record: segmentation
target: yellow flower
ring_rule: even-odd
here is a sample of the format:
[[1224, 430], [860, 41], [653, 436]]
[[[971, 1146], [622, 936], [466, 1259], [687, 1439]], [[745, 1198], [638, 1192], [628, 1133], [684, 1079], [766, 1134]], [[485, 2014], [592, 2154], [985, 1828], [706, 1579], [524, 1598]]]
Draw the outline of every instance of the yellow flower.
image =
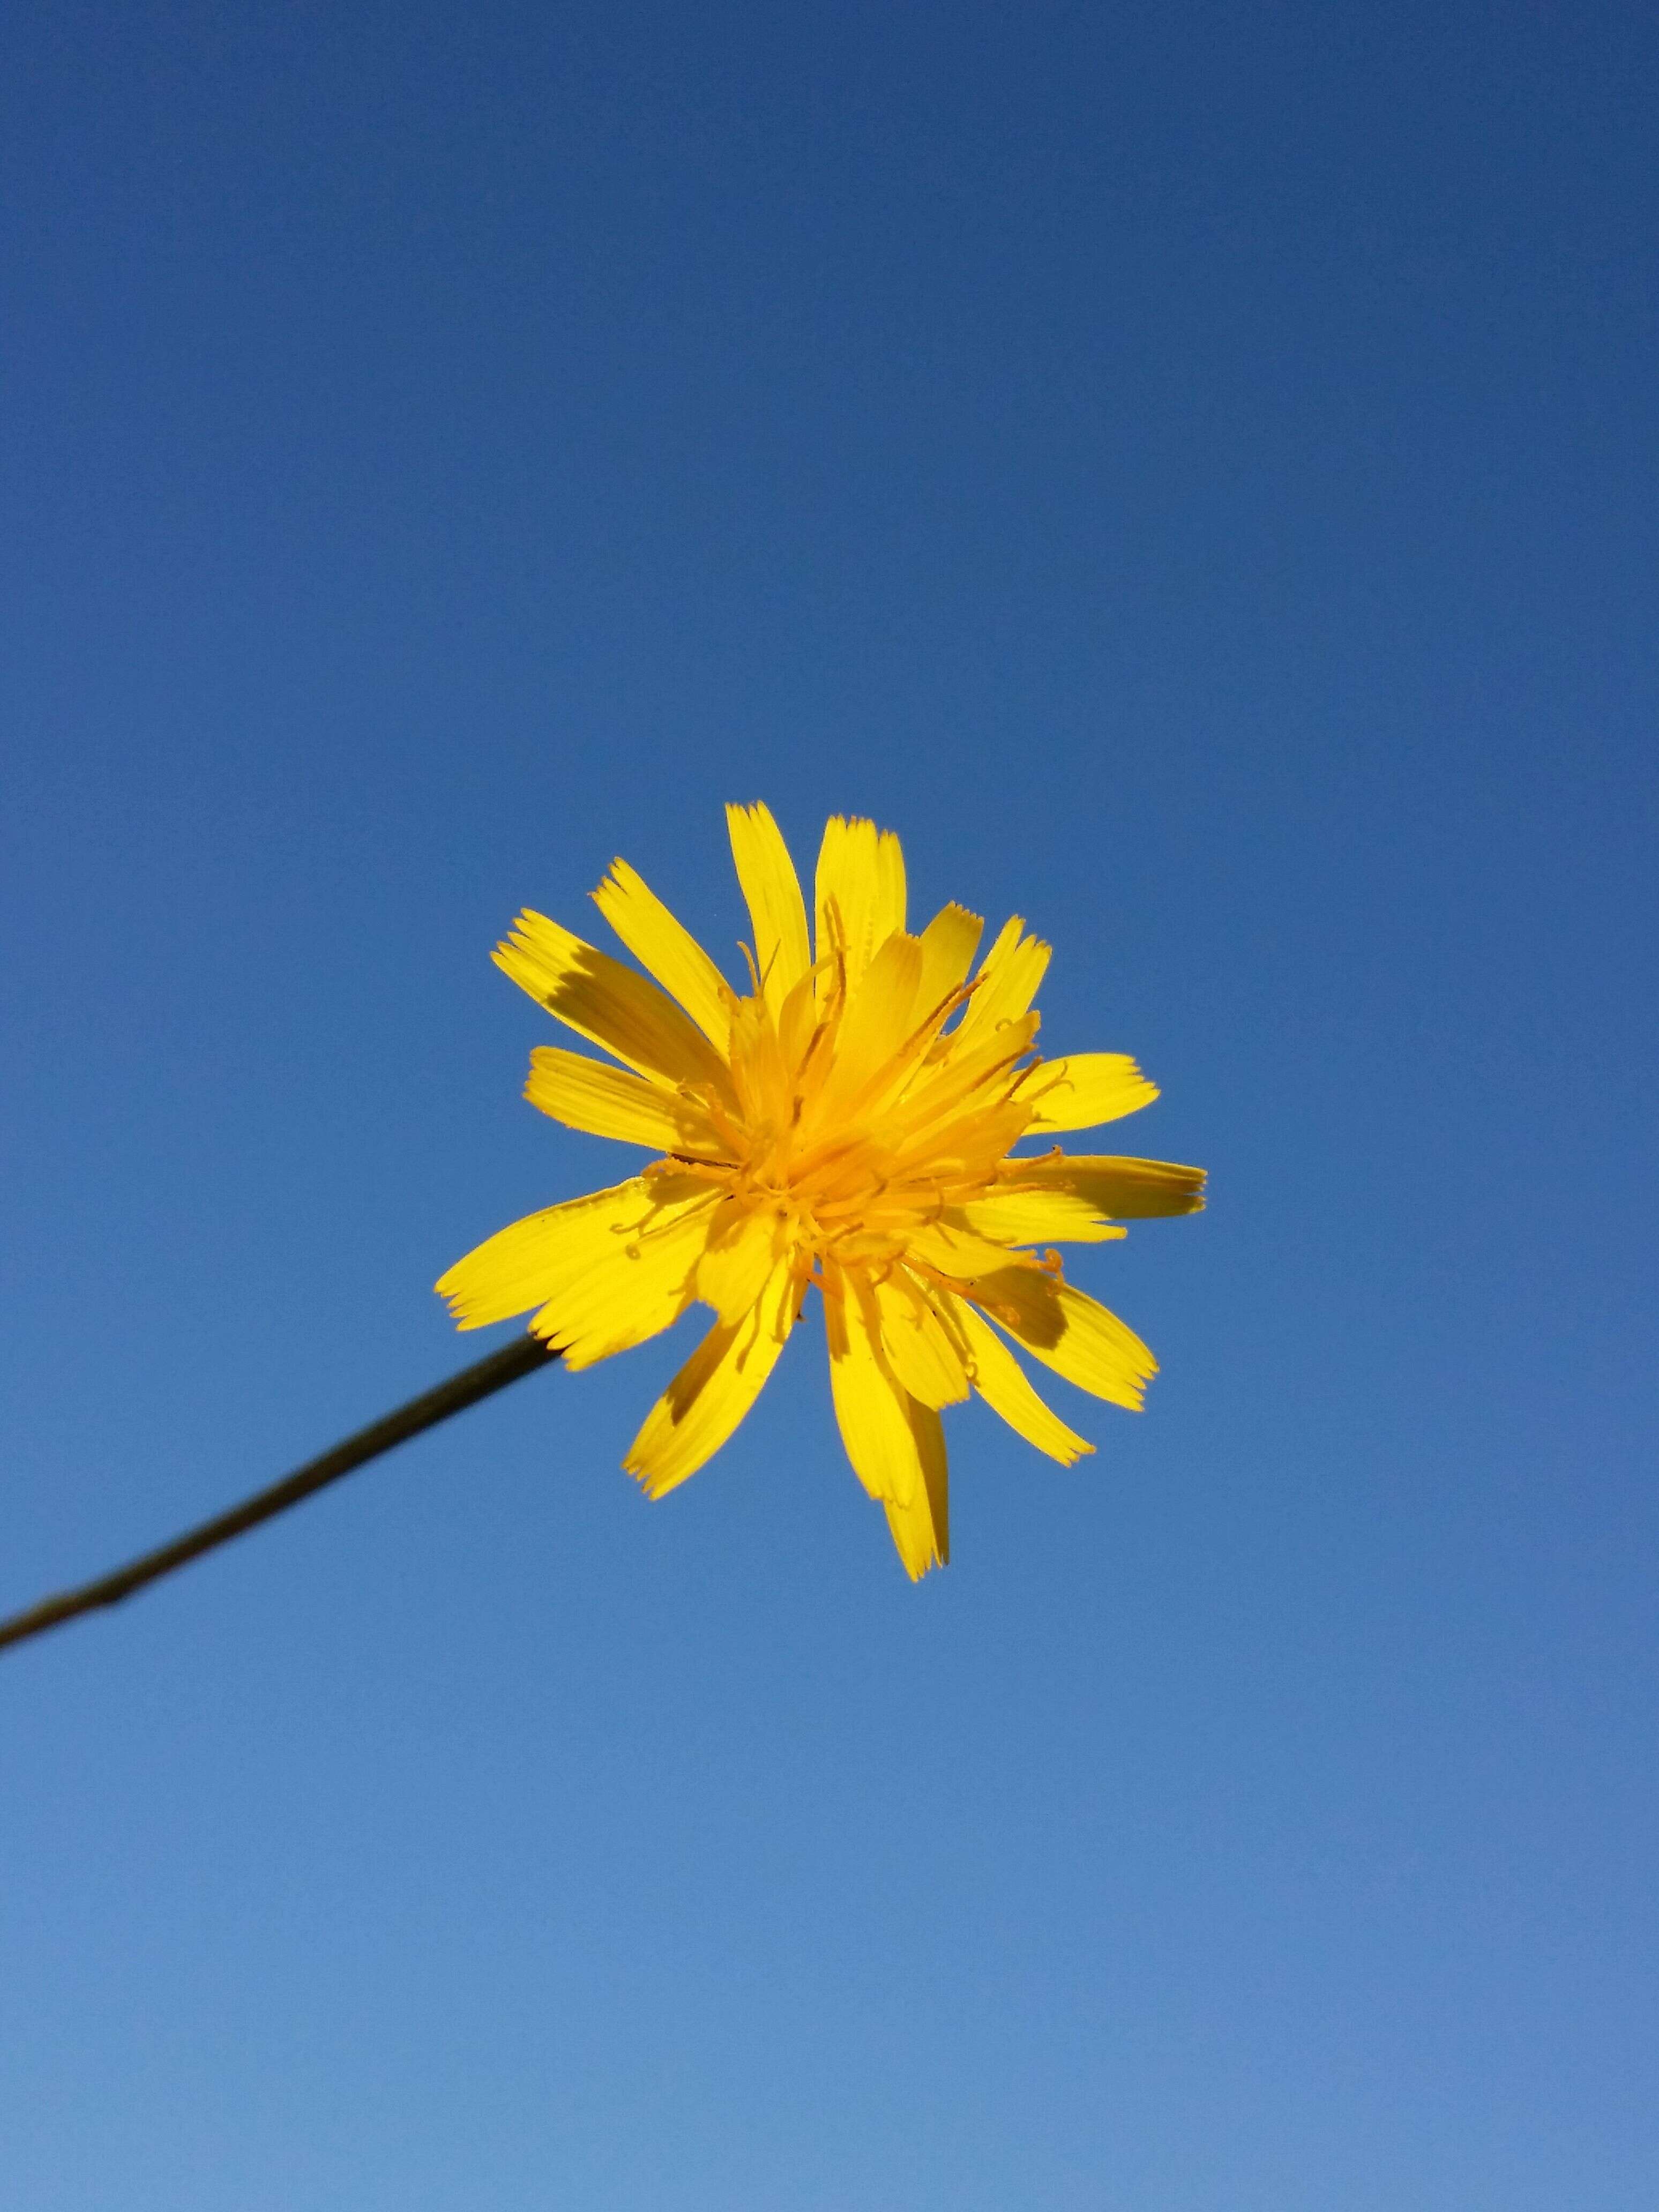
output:
[[1059, 1254], [1018, 1249], [1052, 1240], [1096, 1243], [1124, 1236], [1115, 1219], [1189, 1212], [1201, 1206], [1202, 1170], [1129, 1158], [1011, 1155], [1020, 1139], [1097, 1126], [1138, 1109], [1158, 1095], [1130, 1057], [1115, 1053], [1038, 1059], [1034, 1000], [1050, 950], [1011, 919], [969, 981], [982, 921], [950, 903], [918, 935], [907, 933], [905, 870], [898, 838], [864, 819], [830, 819], [817, 866], [815, 945], [796, 871], [771, 813], [761, 805], [726, 809], [732, 852], [755, 937], [743, 996], [633, 870], [619, 859], [593, 896], [607, 922], [656, 983], [529, 910], [493, 957], [528, 994], [621, 1066], [550, 1046], [535, 1049], [526, 1096], [566, 1126], [647, 1147], [662, 1155], [626, 1182], [517, 1221], [458, 1262], [436, 1285], [465, 1329], [536, 1310], [529, 1326], [577, 1370], [656, 1335], [700, 1299], [717, 1321], [646, 1419], [623, 1463], [657, 1498], [698, 1469], [734, 1432], [770, 1373], [813, 1283], [823, 1297], [835, 1408], [848, 1458], [868, 1492], [883, 1503], [901, 1559], [913, 1579], [949, 1558], [946, 1461], [939, 1410], [975, 1390], [1029, 1443], [1065, 1465], [1093, 1449], [1043, 1404], [999, 1330], [1086, 1392], [1134, 1409], [1157, 1362], [1122, 1322], [1064, 1279]]

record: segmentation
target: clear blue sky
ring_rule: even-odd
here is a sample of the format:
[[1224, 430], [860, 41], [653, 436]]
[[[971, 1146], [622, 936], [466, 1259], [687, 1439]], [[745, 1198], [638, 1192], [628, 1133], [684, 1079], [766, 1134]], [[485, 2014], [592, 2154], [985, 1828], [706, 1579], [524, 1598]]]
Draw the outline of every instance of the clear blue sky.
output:
[[1024, 915], [1055, 945], [1044, 1045], [1133, 1050], [1165, 1089], [1125, 1145], [1212, 1169], [1212, 1209], [1085, 1255], [1079, 1271], [1164, 1361], [1143, 1418], [1055, 1394], [1101, 1450], [1065, 1473], [973, 1409], [951, 1416], [957, 1564], [913, 1589], [839, 1451], [817, 1332], [799, 1338], [738, 1440], [671, 1502], [647, 1507], [617, 1463], [684, 1335], [580, 1376], [543, 1375], [161, 1589], [0, 1664], [0, 2193], [21, 2212], [1624, 2212], [1659, 2201], [1653, 1188], [1659, 17], [1632, 4], [662, 5], [82, 3], [15, 15], [0, 90], [0, 614], [3, 1609], [171, 1534], [472, 1358], [428, 1286], [484, 1233], [610, 1176], [609, 1148], [554, 1128], [517, 1095], [544, 1021], [485, 957], [520, 902], [568, 920], [619, 852], [728, 955], [743, 928], [719, 808], [763, 796], [807, 855], [830, 810], [868, 811], [903, 835], [919, 898]]

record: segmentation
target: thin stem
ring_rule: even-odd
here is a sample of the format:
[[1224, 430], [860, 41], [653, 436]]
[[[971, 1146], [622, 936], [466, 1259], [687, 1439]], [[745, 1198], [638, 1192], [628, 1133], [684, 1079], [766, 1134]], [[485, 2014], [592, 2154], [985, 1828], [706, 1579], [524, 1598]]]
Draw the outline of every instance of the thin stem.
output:
[[280, 1480], [164, 1545], [79, 1588], [59, 1593], [0, 1623], [0, 1650], [36, 1636], [83, 1613], [118, 1603], [136, 1591], [296, 1504], [346, 1474], [556, 1358], [558, 1355], [538, 1338], [526, 1335], [356, 1433]]

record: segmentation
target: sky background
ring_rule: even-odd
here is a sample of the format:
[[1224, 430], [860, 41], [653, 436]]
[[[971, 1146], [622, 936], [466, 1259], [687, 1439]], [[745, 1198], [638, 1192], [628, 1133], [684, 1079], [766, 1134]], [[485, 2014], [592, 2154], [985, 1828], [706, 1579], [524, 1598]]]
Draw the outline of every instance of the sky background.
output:
[[0, 2165], [18, 2212], [1622, 2212], [1659, 2198], [1653, 1112], [1659, 16], [1591, 3], [698, 5], [64, 3], [14, 15], [0, 93], [0, 973], [2, 1610], [159, 1541], [507, 1338], [456, 1340], [430, 1283], [495, 1226], [616, 1176], [613, 1148], [557, 1129], [519, 1098], [529, 1048], [555, 1032], [486, 957], [520, 903], [586, 928], [585, 896], [619, 852], [726, 958], [744, 929], [720, 807], [763, 796], [808, 866], [828, 811], [866, 811], [902, 835], [915, 905], [1021, 914], [1054, 945], [1044, 1046], [1133, 1050], [1165, 1093], [1115, 1142], [1211, 1169], [1212, 1207], [1082, 1255], [1073, 1272], [1150, 1340], [1164, 1370], [1139, 1419], [1053, 1389], [1099, 1455], [1060, 1471], [976, 1407], [951, 1415], [956, 1565], [913, 1589], [839, 1450], [815, 1328], [719, 1460], [656, 1508], [617, 1469], [637, 1422], [701, 1324], [580, 1376], [541, 1375], [153, 1593], [0, 1661]]

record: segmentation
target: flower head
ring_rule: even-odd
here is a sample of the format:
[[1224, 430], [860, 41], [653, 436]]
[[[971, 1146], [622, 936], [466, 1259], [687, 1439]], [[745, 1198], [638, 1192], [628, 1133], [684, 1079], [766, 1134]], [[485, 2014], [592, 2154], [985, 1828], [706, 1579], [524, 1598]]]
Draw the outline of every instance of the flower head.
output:
[[789, 853], [763, 805], [726, 809], [732, 853], [753, 929], [746, 994], [732, 988], [708, 956], [622, 860], [592, 896], [609, 925], [655, 982], [528, 910], [494, 959], [567, 1027], [612, 1056], [605, 1062], [550, 1045], [534, 1050], [526, 1097], [555, 1120], [659, 1155], [627, 1181], [514, 1222], [453, 1266], [437, 1285], [464, 1329], [534, 1310], [529, 1326], [579, 1369], [657, 1334], [701, 1300], [716, 1322], [646, 1419], [624, 1462], [653, 1498], [679, 1485], [725, 1443], [756, 1400], [815, 1284], [823, 1301], [836, 1413], [848, 1458], [868, 1492], [883, 1503], [902, 1561], [914, 1579], [949, 1557], [946, 1459], [939, 1410], [976, 1392], [1029, 1443], [1066, 1465], [1092, 1449], [1042, 1402], [1004, 1337], [1095, 1396], [1137, 1408], [1157, 1362], [1123, 1322], [1065, 1279], [1055, 1243], [1119, 1239], [1123, 1218], [1190, 1212], [1201, 1206], [1202, 1170], [1130, 1158], [1012, 1152], [1019, 1140], [1096, 1126], [1139, 1109], [1158, 1095], [1131, 1058], [1116, 1053], [1038, 1058], [1034, 1000], [1050, 950], [1012, 918], [975, 970], [982, 921], [951, 903], [915, 935], [907, 930], [905, 870], [898, 838], [863, 819], [830, 819], [817, 866], [814, 933]]

